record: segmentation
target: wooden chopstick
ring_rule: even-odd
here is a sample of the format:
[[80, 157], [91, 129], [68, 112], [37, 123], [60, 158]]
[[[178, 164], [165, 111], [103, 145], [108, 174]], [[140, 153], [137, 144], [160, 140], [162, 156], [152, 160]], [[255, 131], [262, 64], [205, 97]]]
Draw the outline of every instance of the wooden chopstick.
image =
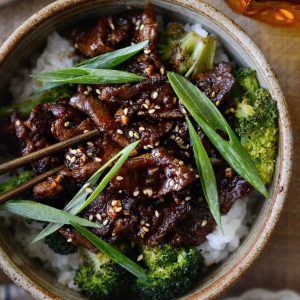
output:
[[97, 129], [90, 131], [77, 136], [67, 140], [51, 145], [50, 146], [29, 154], [16, 159], [14, 159], [0, 165], [0, 174], [7, 172], [11, 170], [16, 169], [20, 167], [42, 158], [58, 152], [63, 150], [73, 145], [92, 138], [97, 137], [100, 133], [98, 129]]
[[5, 202], [18, 196], [38, 183], [46, 179], [50, 176], [53, 175], [62, 169], [65, 166], [61, 166], [57, 167], [50, 170], [40, 175], [35, 177], [28, 181], [12, 189], [7, 192], [0, 195], [0, 204], [2, 204]]

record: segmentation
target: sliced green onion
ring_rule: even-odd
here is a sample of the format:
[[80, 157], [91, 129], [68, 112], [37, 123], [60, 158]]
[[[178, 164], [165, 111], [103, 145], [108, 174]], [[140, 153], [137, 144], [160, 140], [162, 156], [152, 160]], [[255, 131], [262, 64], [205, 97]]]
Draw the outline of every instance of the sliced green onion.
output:
[[52, 222], [62, 224], [70, 224], [70, 220], [84, 226], [101, 228], [102, 226], [79, 217], [73, 215], [68, 212], [54, 208], [55, 207], [48, 206], [37, 202], [26, 200], [11, 200], [0, 206], [0, 208], [17, 215], [22, 217], [39, 221], [48, 222]]
[[115, 70], [100, 69], [84, 68], [67, 68], [51, 72], [47, 72], [33, 75], [32, 76], [39, 81], [51, 83], [76, 84], [114, 84], [127, 83], [139, 81], [145, 79], [143, 76], [137, 75], [133, 73]]
[[220, 208], [219, 203], [219, 199], [216, 180], [213, 168], [211, 162], [203, 145], [202, 144], [200, 139], [197, 133], [188, 117], [186, 117], [186, 121], [188, 126], [190, 138], [193, 146], [193, 150], [196, 163], [199, 174], [202, 187], [204, 195], [209, 207], [210, 211], [216, 222], [219, 228], [222, 229], [221, 220]]

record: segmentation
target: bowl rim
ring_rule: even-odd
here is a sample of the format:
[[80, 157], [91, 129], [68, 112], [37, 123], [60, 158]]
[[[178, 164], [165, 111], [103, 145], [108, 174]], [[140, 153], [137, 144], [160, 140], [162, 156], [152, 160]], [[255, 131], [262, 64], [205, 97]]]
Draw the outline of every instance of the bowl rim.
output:
[[[177, 5], [182, 6], [196, 13], [200, 13], [228, 32], [236, 41], [241, 42], [241, 46], [247, 47], [252, 55], [254, 61], [258, 62], [260, 67], [266, 71], [265, 78], [275, 94], [279, 111], [281, 116], [279, 121], [280, 129], [280, 151], [281, 159], [279, 163], [279, 167], [280, 173], [274, 190], [272, 199], [268, 200], [271, 204], [266, 212], [266, 221], [260, 227], [255, 239], [248, 245], [246, 254], [232, 265], [224, 274], [207, 287], [183, 298], [188, 299], [211, 299], [216, 297], [222, 293], [234, 283], [237, 279], [241, 277], [259, 255], [262, 249], [266, 244], [277, 222], [283, 207], [284, 202], [288, 194], [288, 189], [291, 177], [292, 165], [293, 139], [292, 134], [291, 123], [286, 103], [276, 75], [269, 63], [261, 51], [241, 27], [223, 13], [219, 11], [214, 7], [200, 0], [161, 0], [167, 3], [173, 3]], [[0, 66], [11, 53], [11, 52], [32, 30], [40, 25], [50, 18], [59, 14], [64, 11], [81, 4], [90, 0], [58, 0], [45, 7], [36, 13], [19, 26], [8, 38], [0, 48]], [[17, 285], [26, 290], [36, 299], [61, 299], [52, 292], [39, 285], [15, 265], [13, 261], [0, 246], [0, 266], [4, 271]], [[121, 5], [127, 2], [122, 1]]]

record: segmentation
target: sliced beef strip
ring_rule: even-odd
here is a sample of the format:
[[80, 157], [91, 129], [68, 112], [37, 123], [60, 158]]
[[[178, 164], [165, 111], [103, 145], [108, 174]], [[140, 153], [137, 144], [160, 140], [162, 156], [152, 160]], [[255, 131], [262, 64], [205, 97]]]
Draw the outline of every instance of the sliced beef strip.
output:
[[[31, 131], [29, 126], [27, 122], [23, 122], [15, 111], [11, 116], [11, 121], [14, 126], [16, 137], [17, 135], [21, 155], [25, 155], [46, 147], [51, 144], [46, 137], [45, 137], [37, 130], [39, 126], [35, 125], [36, 131]], [[45, 172], [49, 170], [58, 165], [59, 161], [56, 157], [49, 157], [49, 156], [41, 159], [32, 163], [31, 165], [33, 169], [36, 174], [40, 174]], [[41, 105], [33, 109], [31, 121], [38, 115], [38, 111], [41, 110]], [[50, 126], [41, 121], [37, 121], [37, 123], [45, 125], [40, 127], [41, 132], [45, 132], [49, 133], [48, 129], [44, 126]], [[45, 113], [41, 113], [41, 119]]]
[[74, 43], [76, 48], [83, 54], [88, 57], [92, 57], [112, 51], [121, 43], [127, 42], [127, 44], [130, 44], [130, 39], [132, 39], [132, 35], [131, 33], [133, 28], [132, 17], [114, 16], [104, 17], [99, 19], [96, 24], [91, 27], [84, 29], [80, 29], [75, 32], [75, 36]]
[[112, 179], [109, 190], [112, 191], [117, 191], [122, 190], [128, 195], [146, 199], [152, 199], [164, 196], [175, 191], [179, 191], [187, 186], [195, 180], [196, 176], [196, 172], [168, 153], [167, 149], [161, 148], [157, 148], [148, 153], [129, 159], [120, 170], [115, 178]]
[[149, 44], [147, 48], [147, 50], [152, 50], [154, 49], [158, 34], [158, 25], [156, 21], [156, 16], [154, 12], [154, 9], [152, 4], [148, 4], [145, 9], [141, 16], [137, 16], [135, 26], [136, 24], [133, 40], [133, 42], [137, 43], [145, 40], [149, 40]]
[[218, 106], [224, 102], [224, 100], [229, 93], [235, 83], [235, 79], [231, 73], [231, 65], [225, 62], [221, 62], [216, 65], [213, 70], [205, 73], [198, 74], [195, 83], [198, 88], [203, 92]]
[[75, 149], [70, 149], [66, 154], [66, 159], [65, 163], [71, 172], [74, 179], [79, 182], [85, 182], [91, 176], [101, 167], [122, 149], [104, 134], [101, 138], [97, 138], [96, 140], [87, 142], [85, 145], [80, 145]]
[[33, 191], [33, 197], [40, 202], [59, 208], [63, 208], [66, 201], [70, 201], [70, 198], [75, 194], [78, 187], [76, 183], [72, 177], [72, 173], [66, 168], [64, 168], [55, 175], [48, 177], [46, 181], [41, 182], [34, 186]]

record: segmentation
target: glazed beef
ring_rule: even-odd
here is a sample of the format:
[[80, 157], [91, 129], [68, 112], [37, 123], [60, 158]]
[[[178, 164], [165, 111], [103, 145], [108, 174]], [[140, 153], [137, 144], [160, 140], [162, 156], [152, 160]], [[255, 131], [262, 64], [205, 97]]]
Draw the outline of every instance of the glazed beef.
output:
[[[165, 68], [156, 55], [157, 23], [153, 8], [150, 4], [143, 12], [130, 11], [126, 14], [102, 18], [89, 27], [79, 29], [75, 34], [75, 45], [82, 54], [92, 57], [104, 53], [148, 39], [149, 43], [145, 49], [121, 65], [123, 69], [144, 76], [145, 80], [133, 84], [77, 85], [76, 92], [71, 98], [51, 104], [43, 104], [34, 108], [28, 120], [22, 120], [15, 111], [11, 118], [12, 124], [20, 145], [21, 154], [27, 154], [52, 144], [98, 128], [101, 133], [98, 137], [67, 149], [61, 155], [45, 158], [32, 164], [36, 173], [41, 173], [60, 164], [65, 165], [61, 171], [35, 186], [33, 190], [34, 198], [41, 202], [58, 207], [63, 207], [95, 172], [122, 149], [133, 142], [139, 140], [139, 144], [116, 175], [102, 192], [80, 215], [85, 218], [103, 224], [102, 228], [92, 229], [92, 231], [110, 243], [118, 244], [126, 242], [144, 243], [152, 247], [166, 242], [176, 246], [196, 246], [204, 242], [208, 233], [213, 231], [216, 225], [204, 198], [195, 161], [185, 117], [186, 112], [167, 80]], [[199, 136], [210, 158], [215, 172], [219, 195], [221, 211], [224, 215], [229, 211], [235, 201], [250, 192], [252, 188], [232, 170], [203, 132], [199, 126], [195, 124]], [[219, 63], [212, 70], [197, 76], [195, 83], [218, 107], [221, 103], [224, 111], [229, 104], [229, 95], [234, 82], [229, 63]], [[60, 231], [69, 241], [95, 251], [94, 247], [75, 230], [65, 225]]]
[[235, 80], [231, 72], [231, 65], [225, 62], [221, 62], [216, 65], [213, 70], [208, 72], [197, 75], [197, 79], [195, 82], [196, 86], [210, 98], [217, 106], [223, 103], [225, 98], [229, 93], [235, 82]]

